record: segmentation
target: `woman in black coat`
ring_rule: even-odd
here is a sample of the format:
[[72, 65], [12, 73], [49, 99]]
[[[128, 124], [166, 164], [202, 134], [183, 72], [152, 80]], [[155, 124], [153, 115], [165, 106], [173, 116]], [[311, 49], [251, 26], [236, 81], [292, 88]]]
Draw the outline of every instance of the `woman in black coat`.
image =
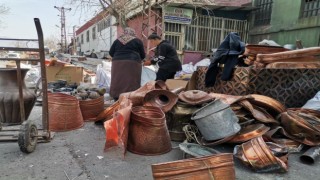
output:
[[141, 63], [145, 56], [144, 46], [142, 41], [136, 37], [135, 32], [132, 28], [125, 28], [123, 34], [116, 40], [115, 40], [110, 49], [109, 53], [112, 58], [111, 79], [110, 96], [116, 99], [118, 99], [121, 93], [133, 91], [140, 88], [142, 67]]

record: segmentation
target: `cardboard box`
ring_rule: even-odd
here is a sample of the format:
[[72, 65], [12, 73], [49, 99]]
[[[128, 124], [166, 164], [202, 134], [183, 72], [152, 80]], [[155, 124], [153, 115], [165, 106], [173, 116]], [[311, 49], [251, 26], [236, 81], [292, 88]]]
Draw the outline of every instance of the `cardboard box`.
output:
[[186, 80], [173, 79], [170, 79], [166, 80], [166, 85], [168, 86], [169, 90], [172, 90], [183, 87], [183, 88], [187, 88], [186, 87], [188, 83], [188, 81]]
[[80, 82], [83, 82], [83, 78], [84, 74], [83, 71], [83, 67], [72, 66], [58, 67], [52, 66], [48, 66], [46, 69], [47, 78], [47, 82], [53, 82], [59, 80], [66, 80], [69, 84], [74, 83], [80, 84]]

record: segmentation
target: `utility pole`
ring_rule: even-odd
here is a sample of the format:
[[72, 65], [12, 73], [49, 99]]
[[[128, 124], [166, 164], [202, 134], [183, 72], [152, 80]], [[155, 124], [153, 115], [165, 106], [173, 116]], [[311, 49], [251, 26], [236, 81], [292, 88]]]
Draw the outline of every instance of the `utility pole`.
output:
[[61, 51], [65, 53], [67, 53], [67, 40], [66, 36], [65, 19], [66, 19], [65, 16], [65, 11], [71, 11], [71, 8], [67, 8], [54, 6], [54, 8], [58, 9], [60, 12], [61, 24], [60, 29], [61, 27], [61, 41], [60, 39], [61, 47]]
[[76, 55], [77, 54], [76, 45], [76, 34], [75, 30], [77, 26], [75, 24], [73, 27], [73, 55]]

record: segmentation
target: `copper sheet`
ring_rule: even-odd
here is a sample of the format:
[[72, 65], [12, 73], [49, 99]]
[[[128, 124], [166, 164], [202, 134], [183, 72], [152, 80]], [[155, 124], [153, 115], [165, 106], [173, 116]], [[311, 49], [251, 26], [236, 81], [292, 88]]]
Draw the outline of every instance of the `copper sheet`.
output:
[[79, 101], [81, 112], [84, 120], [87, 121], [96, 121], [97, 117], [104, 109], [104, 97], [102, 96], [96, 99], [89, 100]]
[[230, 143], [242, 143], [254, 138], [261, 136], [267, 132], [270, 128], [266, 126], [263, 124], [253, 124], [242, 128], [241, 129], [240, 131], [235, 137], [228, 141]]
[[251, 103], [264, 108], [269, 112], [269, 109], [272, 113], [273, 111], [273, 115], [276, 116], [281, 113], [286, 111], [286, 107], [280, 102], [270, 97], [262, 95], [254, 94], [250, 94], [252, 95], [248, 95], [253, 98], [250, 98], [248, 99]]
[[250, 166], [258, 172], [269, 172], [273, 171], [286, 172], [288, 171], [287, 159], [287, 155], [282, 156], [284, 157], [279, 157], [279, 158], [275, 156], [261, 137], [256, 138], [235, 147], [234, 155], [247, 165]]
[[246, 45], [244, 55], [248, 56], [249, 55], [254, 55], [254, 56], [258, 54], [268, 54], [280, 52], [288, 51], [288, 49], [278, 46], [272, 46], [260, 45], [248, 44], [250, 45]]
[[213, 98], [218, 99], [219, 99], [223, 102], [230, 105], [236, 102], [243, 100], [247, 98], [246, 96], [238, 96], [223, 94], [213, 93], [208, 94]]
[[280, 61], [287, 59], [293, 58], [297, 58], [309, 56], [318, 55], [320, 54], [320, 47], [310, 47], [312, 48], [307, 48], [282, 52], [270, 54], [258, 54], [257, 57], [257, 61], [259, 62], [268, 63]]
[[191, 90], [189, 91], [181, 92], [178, 96], [180, 100], [188, 104], [195, 105], [197, 105], [212, 101], [214, 98], [211, 97], [208, 93], [198, 90]]
[[120, 101], [117, 101], [109, 107], [99, 114], [96, 118], [97, 122], [98, 120], [102, 120], [107, 119], [105, 120], [111, 119], [115, 111], [117, 111], [120, 107]]
[[150, 90], [145, 96], [143, 102], [143, 106], [152, 106], [161, 108], [164, 112], [167, 112], [172, 109], [173, 106], [177, 103], [178, 99], [177, 95], [167, 90]]
[[166, 153], [171, 151], [171, 143], [169, 134], [166, 123], [165, 115], [161, 109], [156, 107], [149, 106], [141, 107], [143, 106], [133, 107], [132, 110], [130, 128], [129, 132], [128, 147], [128, 151], [138, 154], [143, 155], [157, 155]]
[[135, 91], [121, 94], [119, 98], [120, 99], [124, 97], [125, 97], [131, 100], [133, 104], [133, 106], [141, 106], [143, 105], [143, 101], [145, 97], [146, 94], [152, 90], [158, 89], [167, 90], [168, 90], [167, 86], [166, 85], [163, 81], [150, 81]]
[[221, 154], [196, 158], [189, 159], [157, 164], [153, 164], [152, 167], [153, 178], [156, 180], [172, 179], [195, 180], [206, 180], [210, 179], [227, 180], [235, 180], [235, 172], [233, 158], [232, 154], [223, 153]]
[[125, 155], [127, 147], [128, 138], [129, 126], [131, 111], [132, 105], [131, 101], [127, 99], [127, 100], [122, 101], [121, 104], [120, 109], [116, 112], [114, 112], [113, 117], [112, 119], [105, 122], [104, 125], [106, 132], [106, 142], [104, 151], [105, 150], [106, 151], [110, 148], [115, 146], [119, 146], [123, 151], [123, 155]]
[[246, 109], [251, 112], [254, 118], [259, 121], [264, 123], [268, 123], [277, 125], [280, 123], [274, 119], [268, 112], [259, 107], [252, 104], [247, 100], [243, 100], [239, 102], [237, 102], [241, 105]]
[[301, 63], [293, 62], [279, 62], [271, 63], [267, 65], [266, 64], [266, 68], [270, 68], [285, 69], [291, 68], [294, 69], [319, 69], [320, 67], [320, 61], [318, 62], [299, 62]]
[[283, 127], [287, 133], [290, 137], [289, 138], [307, 145], [312, 146], [320, 145], [320, 132], [318, 127], [314, 126], [306, 121], [303, 117], [299, 116], [299, 112], [290, 111], [290, 110], [286, 112], [281, 114], [281, 123]]

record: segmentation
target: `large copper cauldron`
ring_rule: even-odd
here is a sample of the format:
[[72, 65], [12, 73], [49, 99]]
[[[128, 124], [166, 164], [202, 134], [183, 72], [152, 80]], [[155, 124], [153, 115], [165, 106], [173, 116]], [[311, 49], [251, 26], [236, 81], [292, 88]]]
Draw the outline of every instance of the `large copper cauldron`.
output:
[[161, 109], [157, 107], [146, 106], [146, 107], [139, 106], [132, 108], [131, 119], [129, 130], [128, 148], [127, 148], [130, 152], [143, 155], [157, 155], [166, 153], [171, 151], [171, 145], [170, 138], [166, 123], [165, 115]]
[[96, 99], [87, 100], [83, 100], [79, 101], [80, 105], [81, 112], [84, 120], [87, 121], [95, 121], [98, 116], [102, 111], [103, 113], [104, 107], [104, 97], [102, 96]]
[[233, 158], [232, 154], [225, 154], [221, 154], [196, 158], [165, 163], [157, 164], [152, 165], [153, 176], [155, 180], [176, 179], [191, 180], [207, 180], [211, 179], [211, 180], [215, 179], [220, 180], [235, 180], [235, 172]]
[[[7, 125], [13, 125], [22, 123], [20, 110], [19, 99], [19, 85], [17, 79], [17, 69], [8, 69], [0, 68], [0, 122]], [[25, 117], [27, 120], [36, 101], [36, 97], [34, 93], [27, 89], [23, 79], [26, 75], [28, 69], [21, 69], [22, 82], [21, 84], [23, 91], [23, 97], [25, 113]]]
[[60, 93], [49, 93], [48, 95], [49, 123], [49, 129], [52, 131], [58, 132], [63, 131], [69, 131], [77, 129], [82, 127], [84, 124], [83, 118], [80, 109], [79, 102], [76, 98], [76, 97]]

